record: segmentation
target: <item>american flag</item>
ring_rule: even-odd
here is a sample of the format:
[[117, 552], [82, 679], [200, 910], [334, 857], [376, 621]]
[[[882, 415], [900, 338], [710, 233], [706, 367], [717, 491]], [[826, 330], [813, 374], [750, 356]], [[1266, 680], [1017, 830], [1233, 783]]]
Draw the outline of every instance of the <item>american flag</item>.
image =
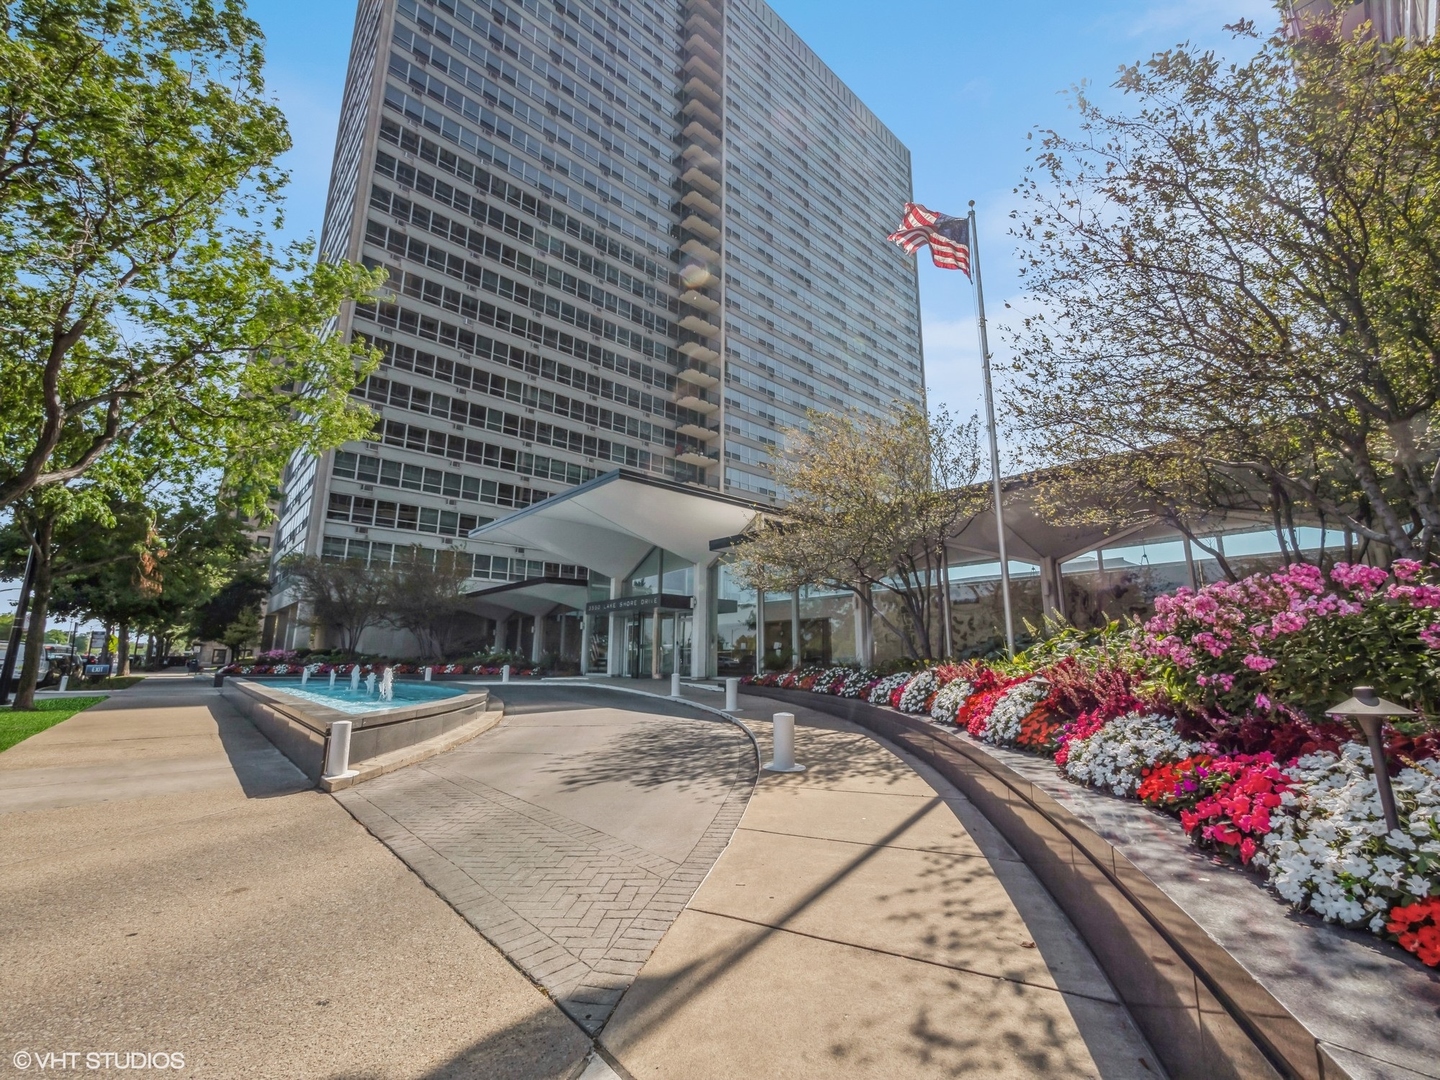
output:
[[929, 244], [934, 265], [940, 269], [960, 270], [970, 277], [970, 243], [968, 218], [949, 216], [937, 213], [915, 203], [906, 203], [904, 218], [897, 231], [888, 236], [889, 240], [898, 244], [909, 254], [913, 254], [923, 245]]

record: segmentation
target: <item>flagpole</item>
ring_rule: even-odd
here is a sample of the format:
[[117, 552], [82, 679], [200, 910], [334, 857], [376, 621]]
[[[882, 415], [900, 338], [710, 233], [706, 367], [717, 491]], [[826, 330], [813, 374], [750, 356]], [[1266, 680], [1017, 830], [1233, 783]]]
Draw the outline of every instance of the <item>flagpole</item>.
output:
[[984, 394], [993, 488], [995, 520], [997, 529], [1007, 653], [1012, 660], [1015, 651], [1009, 575], [1002, 501], [1002, 487], [999, 463], [998, 446], [987, 335], [978, 247], [978, 232], [973, 199], [969, 204], [969, 235], [979, 341], [982, 359]]

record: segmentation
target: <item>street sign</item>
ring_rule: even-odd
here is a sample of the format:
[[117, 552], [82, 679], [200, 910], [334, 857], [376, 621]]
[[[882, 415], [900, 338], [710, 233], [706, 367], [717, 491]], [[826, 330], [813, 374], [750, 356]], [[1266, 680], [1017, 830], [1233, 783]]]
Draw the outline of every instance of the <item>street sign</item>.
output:
[[93, 653], [103, 651], [107, 642], [107, 634], [103, 631], [93, 631], [90, 633], [88, 651]]

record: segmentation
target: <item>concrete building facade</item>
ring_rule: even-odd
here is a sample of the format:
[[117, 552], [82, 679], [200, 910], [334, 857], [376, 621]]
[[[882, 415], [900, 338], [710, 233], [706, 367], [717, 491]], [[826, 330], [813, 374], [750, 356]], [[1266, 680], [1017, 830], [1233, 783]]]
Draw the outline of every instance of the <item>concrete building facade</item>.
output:
[[[542, 614], [523, 583], [608, 591], [617, 574], [595, 575], [581, 557], [509, 547], [470, 533], [616, 470], [768, 506], [780, 500], [768, 454], [810, 409], [876, 411], [925, 398], [915, 264], [885, 239], [912, 190], [909, 152], [762, 0], [360, 0], [321, 240], [321, 257], [387, 268], [385, 293], [344, 312], [334, 332], [371, 341], [384, 360], [357, 392], [378, 414], [372, 438], [289, 464], [275, 542], [275, 563], [295, 553], [381, 565], [450, 550], [473, 562], [474, 591], [492, 593], [477, 609], [537, 656], [548, 650], [545, 623], [575, 609], [559, 602]], [[277, 571], [265, 645], [292, 648], [310, 640], [298, 597]], [[551, 627], [573, 652], [581, 636]], [[403, 642], [376, 640], [377, 649], [403, 653]]]

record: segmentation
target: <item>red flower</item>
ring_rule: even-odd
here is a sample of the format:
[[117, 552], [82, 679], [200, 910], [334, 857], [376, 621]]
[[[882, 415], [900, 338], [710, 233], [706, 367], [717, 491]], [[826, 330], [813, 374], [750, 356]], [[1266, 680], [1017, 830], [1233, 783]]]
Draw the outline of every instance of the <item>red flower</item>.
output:
[[1390, 911], [1386, 927], [1397, 939], [1403, 948], [1413, 953], [1428, 966], [1440, 966], [1440, 897], [1430, 897], [1411, 905], [1397, 906]]

